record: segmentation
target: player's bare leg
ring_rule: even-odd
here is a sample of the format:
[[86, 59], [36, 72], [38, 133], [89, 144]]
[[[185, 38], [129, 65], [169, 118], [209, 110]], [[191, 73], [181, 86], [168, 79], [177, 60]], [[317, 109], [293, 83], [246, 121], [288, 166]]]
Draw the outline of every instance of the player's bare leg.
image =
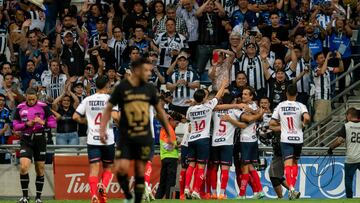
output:
[[23, 196], [20, 198], [19, 203], [28, 203], [29, 201], [28, 190], [29, 180], [29, 176], [28, 172], [31, 165], [31, 161], [29, 158], [23, 157], [21, 158], [20, 159], [20, 180]]

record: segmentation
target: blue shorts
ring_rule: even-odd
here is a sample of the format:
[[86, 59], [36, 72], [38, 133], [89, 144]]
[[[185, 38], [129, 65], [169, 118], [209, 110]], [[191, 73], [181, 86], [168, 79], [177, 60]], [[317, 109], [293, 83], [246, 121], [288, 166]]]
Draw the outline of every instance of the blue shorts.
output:
[[257, 163], [258, 161], [259, 156], [258, 155], [258, 142], [242, 142], [240, 143], [241, 147], [240, 149], [241, 153], [241, 162], [246, 164], [251, 163]]
[[304, 144], [299, 144], [287, 143], [281, 142], [280, 145], [283, 159], [285, 160], [290, 159], [294, 159], [298, 160], [300, 157], [302, 149], [302, 145]]
[[191, 142], [188, 143], [188, 162], [195, 162], [203, 164], [206, 164], [209, 158], [210, 145], [209, 138], [204, 138], [202, 139], [201, 139]]
[[218, 146], [212, 147], [213, 159], [214, 163], [217, 164], [230, 166], [232, 165], [233, 149], [233, 145], [224, 145], [222, 146]]
[[115, 146], [114, 144], [112, 145], [87, 145], [87, 147], [89, 163], [96, 163], [102, 161], [102, 162], [107, 164], [111, 164], [114, 162], [115, 154]]
[[186, 146], [181, 146], [181, 164], [182, 168], [187, 168], [188, 166], [188, 159], [187, 161], [188, 155], [188, 147]]

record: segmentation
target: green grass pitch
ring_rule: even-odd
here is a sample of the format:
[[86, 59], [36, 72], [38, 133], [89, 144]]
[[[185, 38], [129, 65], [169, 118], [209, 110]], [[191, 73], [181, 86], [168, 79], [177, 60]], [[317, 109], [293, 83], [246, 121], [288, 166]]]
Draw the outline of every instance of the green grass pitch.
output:
[[[289, 202], [294, 202], [301, 203], [299, 202], [310, 203], [359, 203], [360, 199], [301, 199], [290, 201], [285, 199], [281, 200], [274, 199], [270, 199], [256, 200], [249, 199], [245, 200], [159, 200], [151, 202], [152, 203], [183, 203], [190, 202], [188, 203], [216, 202], [227, 203], [231, 202], [250, 203], [270, 203]], [[89, 200], [43, 200], [44, 203], [88, 203], [91, 201]], [[0, 199], [0, 203], [13, 203], [18, 202], [14, 199], [15, 200], [6, 200]], [[122, 202], [121, 198], [116, 200], [110, 200], [107, 202], [112, 203], [117, 203]], [[29, 201], [32, 202], [34, 201]]]

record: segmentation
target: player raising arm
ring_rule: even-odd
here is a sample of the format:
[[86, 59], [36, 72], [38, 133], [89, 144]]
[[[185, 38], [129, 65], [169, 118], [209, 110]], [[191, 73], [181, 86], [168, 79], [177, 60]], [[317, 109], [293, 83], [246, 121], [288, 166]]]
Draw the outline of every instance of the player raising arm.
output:
[[275, 109], [272, 116], [272, 120], [270, 122], [270, 129], [274, 131], [281, 131], [281, 136], [280, 143], [282, 155], [284, 161], [285, 171], [284, 170], [286, 181], [289, 187], [289, 200], [295, 199], [300, 197], [300, 193], [296, 193], [294, 188], [296, 183], [298, 172], [298, 167], [297, 163], [301, 153], [303, 141], [303, 133], [302, 128], [306, 126], [310, 121], [310, 116], [306, 107], [306, 106], [296, 101], [297, 91], [297, 85], [292, 84], [287, 87], [287, 101], [281, 102]]
[[[213, 110], [218, 103], [218, 101], [222, 96], [228, 81], [224, 80], [219, 90], [214, 98], [208, 101], [208, 92], [202, 89], [197, 90], [194, 94], [195, 105], [189, 108], [186, 116], [190, 123], [190, 132], [188, 142], [188, 157], [189, 165], [186, 172], [185, 188], [184, 192], [187, 199], [188, 198], [201, 199], [199, 193], [200, 189], [203, 184], [204, 180], [204, 167], [209, 158], [210, 140], [210, 124]], [[191, 195], [189, 189], [192, 178], [193, 173], [196, 163], [198, 164], [198, 170], [197, 174], [195, 178], [196, 179], [193, 193]]]
[[117, 178], [126, 198], [124, 202], [130, 202], [133, 198], [132, 194], [130, 193], [128, 175], [130, 167], [130, 161], [135, 159], [135, 203], [141, 203], [144, 187], [144, 171], [146, 163], [150, 158], [153, 140], [150, 125], [150, 105], [154, 106], [159, 120], [167, 132], [169, 150], [174, 147], [171, 141], [168, 121], [165, 116], [165, 113], [159, 101], [155, 87], [151, 84], [147, 82], [151, 74], [152, 66], [151, 62], [143, 58], [141, 58], [131, 63], [132, 72], [131, 76], [121, 82], [115, 89], [111, 95], [110, 99], [103, 112], [103, 116], [101, 121], [100, 136], [101, 141], [104, 142], [109, 138], [106, 132], [106, 127], [110, 117], [113, 106], [117, 105], [121, 111], [120, 125], [120, 139], [117, 146], [116, 155], [115, 167]]

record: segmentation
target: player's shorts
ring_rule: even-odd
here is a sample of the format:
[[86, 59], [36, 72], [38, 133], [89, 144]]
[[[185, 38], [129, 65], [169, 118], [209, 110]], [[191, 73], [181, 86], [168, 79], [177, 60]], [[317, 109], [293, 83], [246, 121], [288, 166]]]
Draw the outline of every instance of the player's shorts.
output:
[[181, 164], [182, 168], [187, 168], [188, 166], [188, 159], [187, 161], [188, 155], [188, 147], [186, 146], [181, 146]]
[[271, 163], [269, 169], [269, 177], [279, 178], [279, 179], [283, 178], [284, 174], [284, 162], [281, 156], [275, 156], [275, 154], [272, 158]]
[[299, 159], [301, 154], [303, 144], [299, 144], [287, 143], [281, 142], [280, 144], [282, 153], [282, 157], [284, 160], [291, 159]]
[[21, 149], [20, 150], [20, 158], [29, 158], [31, 161], [34, 156], [34, 161], [45, 161], [46, 159], [46, 144], [47, 142], [45, 133], [33, 133], [30, 135], [25, 135], [25, 134], [21, 136], [20, 145]]
[[212, 147], [213, 156], [214, 160], [213, 160], [215, 164], [225, 165], [230, 166], [232, 165], [233, 145], [224, 145], [222, 146], [218, 146]]
[[115, 145], [113, 144], [111, 145], [87, 145], [87, 147], [89, 163], [96, 163], [101, 161], [102, 162], [107, 164], [111, 164], [114, 162], [115, 152]]
[[206, 164], [209, 158], [210, 146], [209, 138], [202, 138], [204, 139], [195, 140], [197, 141], [188, 142], [188, 161], [191, 162], [195, 162], [203, 164]]
[[153, 142], [154, 141], [144, 142], [133, 140], [131, 140], [127, 138], [123, 139], [120, 138], [120, 140], [117, 146], [115, 157], [117, 159], [138, 160], [147, 161], [151, 160], [153, 153], [154, 149]]
[[258, 161], [259, 156], [258, 155], [258, 143], [257, 141], [255, 142], [242, 142], [240, 143], [241, 147], [240, 152], [241, 150], [241, 162], [245, 164], [253, 163], [257, 163]]

